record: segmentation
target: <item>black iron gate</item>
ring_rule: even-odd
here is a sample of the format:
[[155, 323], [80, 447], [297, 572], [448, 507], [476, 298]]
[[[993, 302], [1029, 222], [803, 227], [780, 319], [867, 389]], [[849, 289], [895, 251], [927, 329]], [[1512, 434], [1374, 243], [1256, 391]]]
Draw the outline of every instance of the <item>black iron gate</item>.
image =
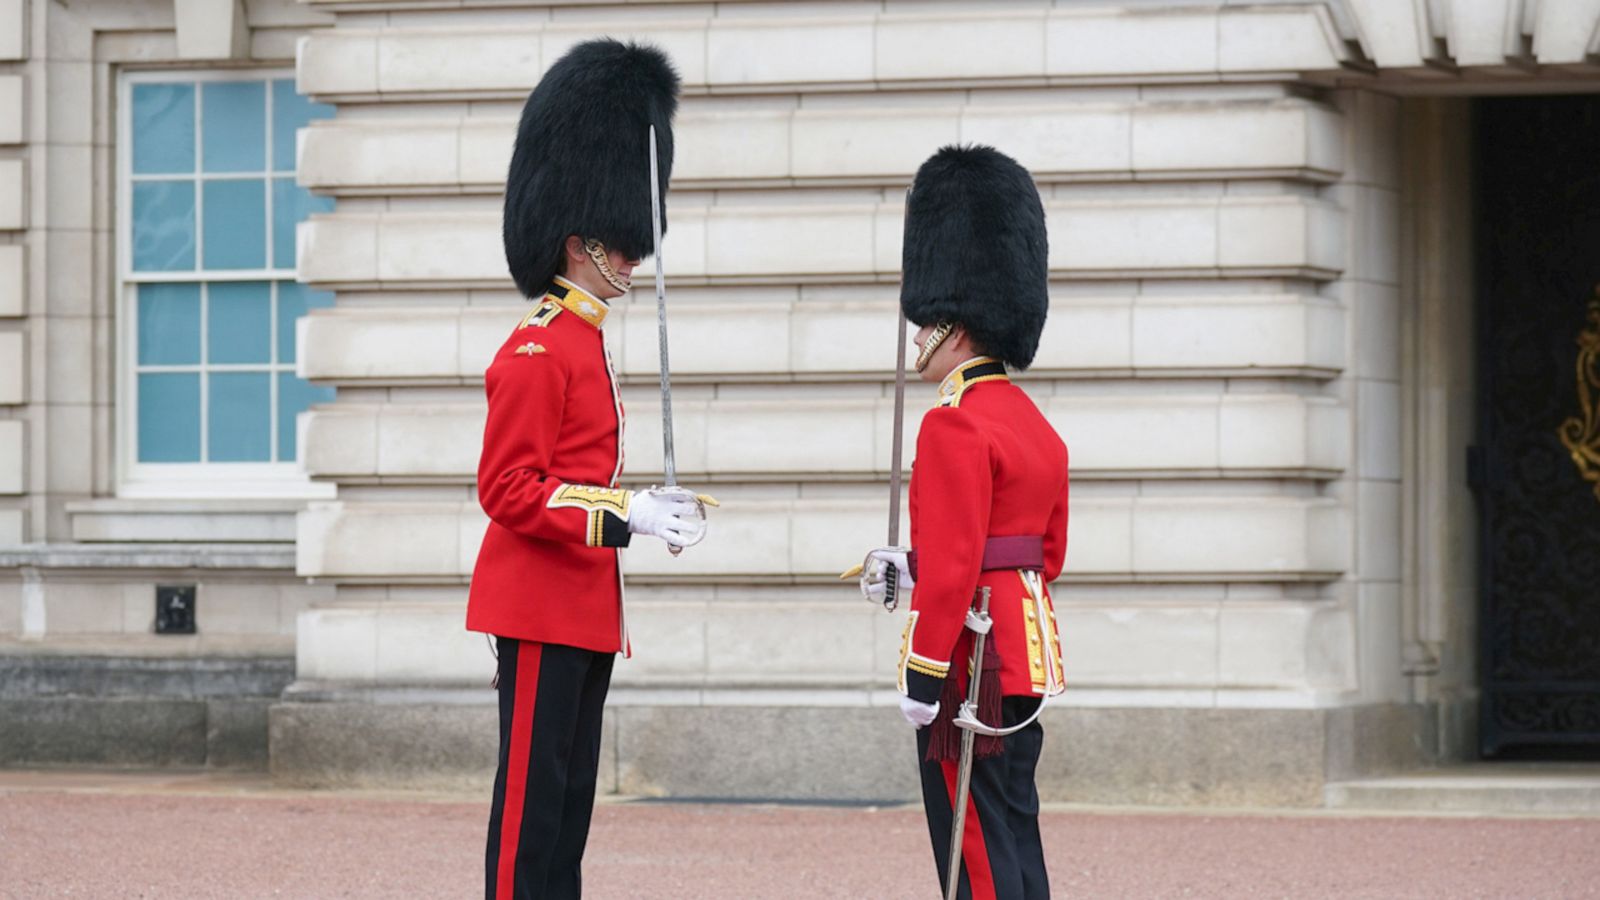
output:
[[1481, 99], [1475, 109], [1475, 179], [1477, 188], [1479, 433], [1475, 469], [1481, 516], [1481, 751], [1488, 758], [1600, 758], [1600, 95]]

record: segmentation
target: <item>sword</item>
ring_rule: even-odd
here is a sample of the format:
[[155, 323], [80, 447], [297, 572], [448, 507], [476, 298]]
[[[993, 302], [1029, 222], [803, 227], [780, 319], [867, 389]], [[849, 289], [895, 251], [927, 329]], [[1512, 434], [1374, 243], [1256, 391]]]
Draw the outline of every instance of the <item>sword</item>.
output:
[[[906, 380], [907, 318], [902, 308], [897, 318], [898, 330], [894, 408], [893, 414], [888, 532], [887, 545], [893, 547], [899, 546], [900, 528], [900, 504], [902, 485], [903, 426]], [[898, 567], [886, 563], [883, 605], [887, 611], [894, 611], [898, 604]]]
[[[658, 320], [660, 378], [662, 401], [665, 487], [677, 486], [675, 462], [671, 388], [670, 384], [662, 238], [661, 210], [658, 155], [656, 132], [653, 125], [649, 129], [650, 192], [655, 264], [655, 280]], [[673, 556], [681, 555], [682, 547], [668, 545]]]
[[[964, 823], [968, 802], [976, 733], [969, 729], [963, 731], [961, 738], [961, 754], [959, 760], [950, 850], [945, 891], [945, 900], [956, 900], [962, 862], [961, 854], [964, 832]], [[962, 707], [963, 714], [976, 709], [979, 702], [983, 657], [989, 625], [990, 588], [984, 585], [981, 589], [980, 609], [975, 613], [968, 611], [968, 627], [974, 631], [971, 672], [967, 698]]]

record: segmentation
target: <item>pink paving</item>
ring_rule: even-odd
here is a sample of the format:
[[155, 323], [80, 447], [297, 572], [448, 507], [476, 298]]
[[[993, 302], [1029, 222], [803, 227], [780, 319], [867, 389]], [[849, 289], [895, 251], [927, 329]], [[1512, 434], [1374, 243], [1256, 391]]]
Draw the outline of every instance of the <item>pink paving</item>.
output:
[[[143, 776], [0, 773], [0, 897], [481, 897], [484, 802], [340, 793], [290, 793], [249, 782]], [[1560, 898], [1600, 896], [1600, 820], [1360, 817], [1332, 814], [1279, 815], [1118, 812], [1062, 809], [1045, 812], [1043, 821], [1055, 897], [1327, 898]], [[598, 806], [586, 867], [586, 897], [603, 898], [937, 898], [926, 833], [916, 809], [607, 802]]]

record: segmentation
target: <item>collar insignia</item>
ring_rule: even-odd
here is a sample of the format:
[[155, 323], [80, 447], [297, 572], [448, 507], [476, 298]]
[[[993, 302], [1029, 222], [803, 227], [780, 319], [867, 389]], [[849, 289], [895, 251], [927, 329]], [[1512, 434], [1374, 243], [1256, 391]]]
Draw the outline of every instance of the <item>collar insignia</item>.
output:
[[554, 303], [571, 312], [589, 324], [597, 328], [601, 327], [609, 312], [609, 305], [604, 301], [594, 297], [567, 279], [557, 276], [546, 296], [546, 301]]
[[939, 387], [939, 406], [958, 406], [965, 392], [974, 385], [989, 381], [1010, 381], [1003, 362], [986, 356], [978, 356], [960, 365], [943, 380]]

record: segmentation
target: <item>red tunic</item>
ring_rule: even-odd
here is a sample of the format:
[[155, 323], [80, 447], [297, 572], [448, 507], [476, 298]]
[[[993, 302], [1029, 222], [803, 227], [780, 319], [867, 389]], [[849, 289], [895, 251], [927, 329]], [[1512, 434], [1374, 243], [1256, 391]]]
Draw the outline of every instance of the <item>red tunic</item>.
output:
[[488, 412], [478, 474], [478, 500], [490, 519], [472, 577], [466, 616], [467, 629], [530, 641], [561, 644], [602, 652], [627, 651], [618, 550], [629, 543], [627, 518], [632, 492], [616, 488], [621, 471], [623, 413], [601, 328], [608, 305], [559, 278], [541, 303], [526, 315], [496, 355], [486, 374]]
[[[940, 386], [941, 402], [923, 417], [909, 491], [912, 546], [918, 553], [917, 576], [901, 650], [899, 688], [910, 697], [928, 703], [937, 701], [953, 659], [960, 659], [964, 671], [970, 654], [964, 618], [980, 586], [990, 586], [991, 640], [1001, 655], [1001, 690], [1007, 696], [1055, 694], [1064, 688], [1061, 647], [1048, 585], [1061, 573], [1066, 551], [1068, 504], [1068, 453], [1063, 442], [1024, 391], [1008, 380], [1003, 363], [981, 356], [958, 367]], [[1018, 570], [980, 571], [986, 539], [1004, 536], [1043, 536], [1044, 576]]]

